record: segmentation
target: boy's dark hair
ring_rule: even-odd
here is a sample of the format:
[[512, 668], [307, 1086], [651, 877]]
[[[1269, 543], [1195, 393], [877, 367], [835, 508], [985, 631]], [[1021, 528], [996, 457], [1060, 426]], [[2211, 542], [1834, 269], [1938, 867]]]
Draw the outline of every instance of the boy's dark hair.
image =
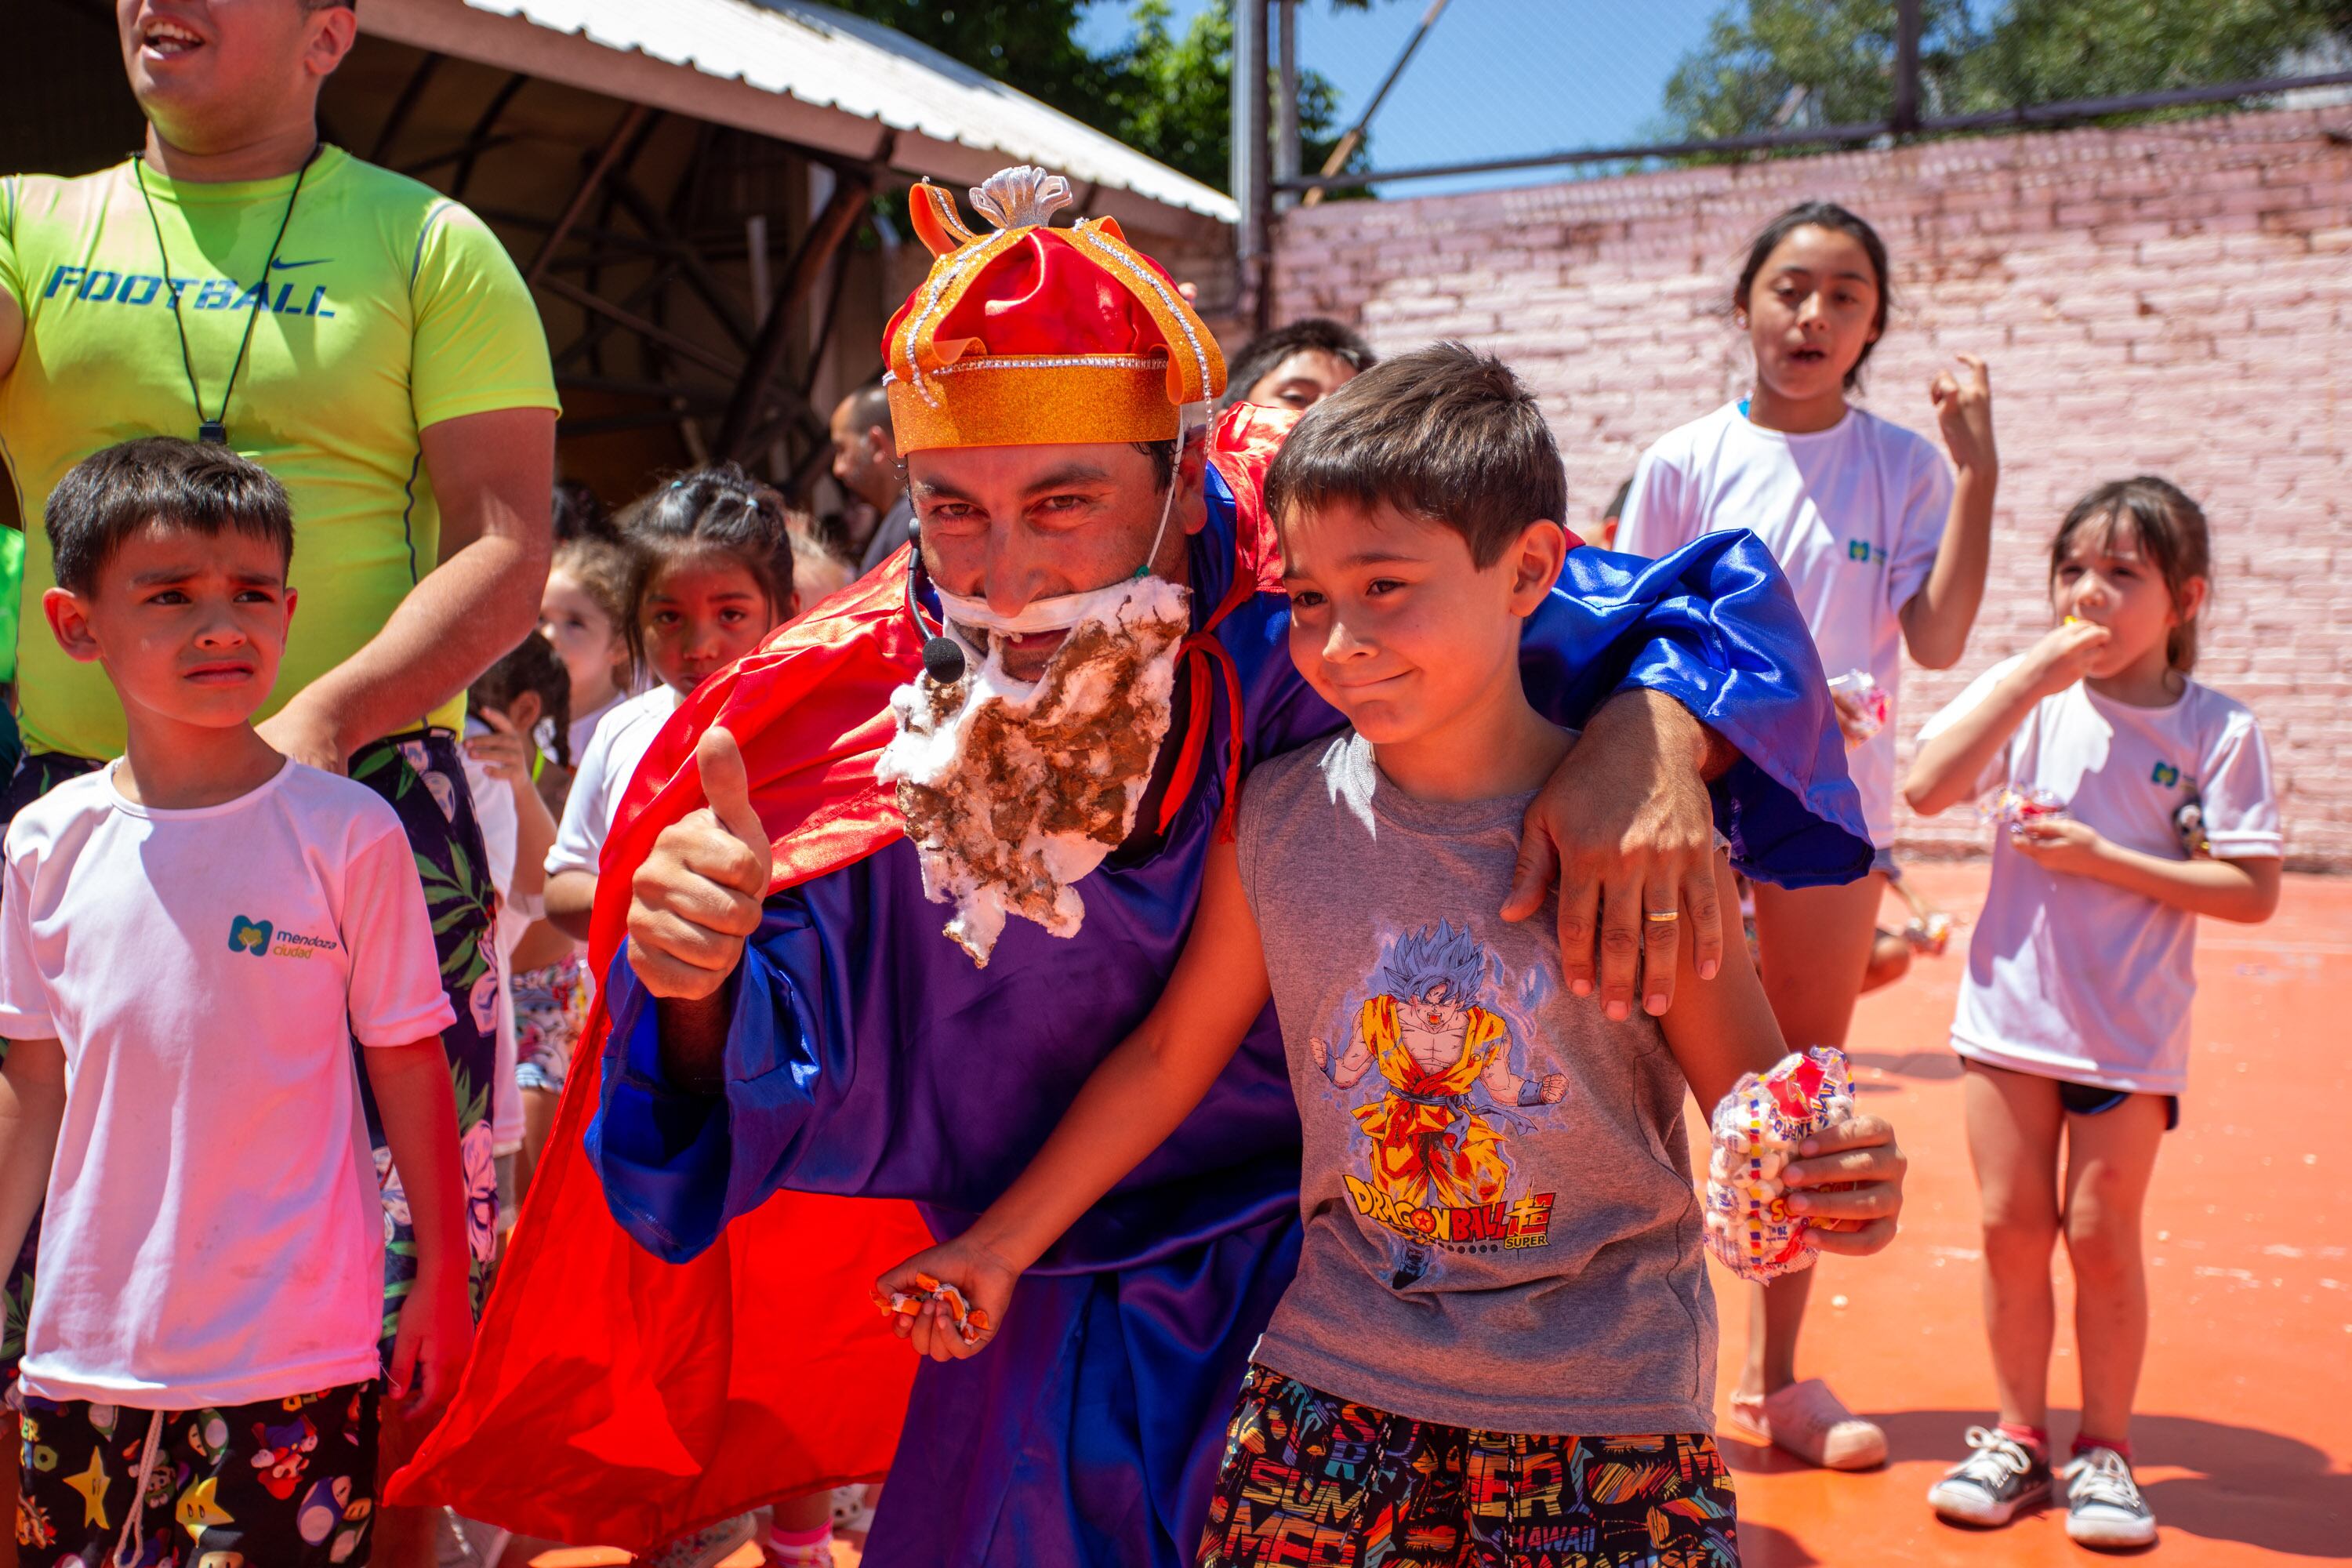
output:
[[1796, 229], [1813, 226], [1847, 234], [1862, 246], [1875, 276], [1877, 297], [1871, 340], [1865, 342], [1856, 363], [1844, 374], [1843, 384], [1849, 390], [1859, 384], [1862, 370], [1885, 330], [1894, 298], [1886, 249], [1877, 231], [1864, 219], [1838, 203], [1815, 200], [1792, 206], [1777, 216], [1754, 237], [1734, 290], [1734, 305], [1740, 310], [1748, 310], [1752, 283], [1774, 249]]
[[45, 521], [58, 585], [78, 595], [93, 593], [100, 572], [129, 537], [155, 521], [212, 537], [230, 529], [276, 545], [289, 567], [294, 543], [289, 499], [280, 482], [263, 468], [224, 447], [168, 437], [147, 437], [106, 448], [80, 461], [56, 486], [46, 503]]
[[1528, 522], [1561, 519], [1567, 507], [1565, 477], [1559, 454], [1535, 397], [1501, 360], [1455, 342], [1442, 342], [1382, 362], [1308, 410], [1286, 439], [1264, 482], [1267, 513], [1281, 525], [1294, 510], [1317, 510], [1339, 502], [1369, 510], [1382, 504], [1462, 533], [1479, 569], [1491, 567]]
[[579, 480], [562, 479], [554, 483], [551, 498], [551, 522], [554, 541], [560, 544], [582, 538], [616, 538], [611, 512], [593, 489]]
[[1308, 349], [1331, 353], [1361, 373], [1379, 363], [1368, 342], [1353, 330], [1329, 318], [1308, 317], [1265, 332], [1248, 342], [1235, 355], [1229, 371], [1227, 390], [1218, 405], [1221, 411], [1245, 401], [1250, 388], [1291, 355]]
[[752, 479], [738, 465], [729, 460], [685, 473], [632, 504], [620, 525], [630, 556], [626, 614], [622, 623], [632, 658], [641, 669], [646, 661], [641, 623], [643, 601], [656, 568], [668, 556], [687, 550], [720, 550], [735, 557], [758, 583], [774, 617], [781, 620], [789, 611], [795, 584], [787, 506], [779, 491]]
[[[2085, 530], [2096, 530], [2103, 545], [2126, 533], [2160, 574], [2178, 609], [2189, 579], [2204, 577], [2210, 602], [2211, 581], [2209, 526], [2200, 506], [2170, 481], [2149, 474], [2101, 484], [2081, 498], [2069, 510], [2052, 543], [2049, 583], [2054, 592], [2058, 573], [2070, 557], [2076, 536]], [[2192, 670], [2197, 653], [2196, 621], [2185, 618], [2168, 637], [2168, 663], [2184, 675]]]
[[535, 630], [476, 679], [467, 690], [469, 709], [507, 711], [518, 696], [528, 690], [540, 696], [542, 714], [551, 721], [552, 745], [558, 765], [568, 768], [573, 764], [569, 752], [570, 677], [549, 640]]

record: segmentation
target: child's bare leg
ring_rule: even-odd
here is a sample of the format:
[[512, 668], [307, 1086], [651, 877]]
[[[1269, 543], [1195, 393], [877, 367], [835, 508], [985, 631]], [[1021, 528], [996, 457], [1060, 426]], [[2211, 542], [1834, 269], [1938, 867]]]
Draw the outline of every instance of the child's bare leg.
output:
[[520, 1091], [524, 1124], [523, 1143], [517, 1169], [518, 1202], [527, 1193], [551, 1134], [561, 1096], [542, 1089], [524, 1086]]
[[[1869, 955], [1885, 879], [1874, 874], [1849, 886], [1790, 890], [1759, 882], [1753, 885], [1762, 983], [1776, 1020], [1791, 1050], [1815, 1045], [1843, 1046]], [[1766, 1395], [1794, 1382], [1795, 1353], [1814, 1271], [1806, 1270], [1751, 1289], [1749, 1351], [1739, 1393]]]
[[2136, 1094], [2112, 1110], [2095, 1116], [2069, 1116], [2064, 1227], [2076, 1284], [2076, 1331], [2083, 1391], [2081, 1432], [2086, 1436], [2125, 1443], [2147, 1338], [2147, 1304], [2141, 1229], [2145, 1197], [2168, 1116], [2165, 1096]]
[[821, 1568], [833, 1563], [831, 1549], [832, 1515], [830, 1491], [821, 1491], [775, 1503], [772, 1509], [770, 1544], [772, 1561], [779, 1561], [793, 1568]]
[[1963, 1078], [1967, 1131], [1980, 1194], [1985, 1268], [1983, 1292], [1986, 1329], [1993, 1364], [2002, 1424], [2041, 1429], [2047, 1426], [2047, 1379], [2055, 1323], [2051, 1259], [2060, 1226], [2056, 1158], [2063, 1117], [2054, 1080], [1970, 1064]]

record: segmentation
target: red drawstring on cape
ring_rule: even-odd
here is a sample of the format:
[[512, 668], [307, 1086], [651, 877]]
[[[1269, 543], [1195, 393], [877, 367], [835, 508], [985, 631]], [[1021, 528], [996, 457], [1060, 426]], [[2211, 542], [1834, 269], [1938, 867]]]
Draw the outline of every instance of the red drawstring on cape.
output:
[[1222, 673], [1229, 708], [1231, 732], [1225, 773], [1225, 795], [1216, 822], [1219, 842], [1233, 841], [1240, 791], [1243, 730], [1243, 700], [1237, 668], [1229, 652], [1209, 628], [1189, 635], [1178, 647], [1180, 668], [1190, 682], [1190, 704], [1181, 751], [1160, 805], [1158, 830], [1163, 836], [1169, 831], [1197, 779], [1201, 758], [1212, 728], [1210, 666]]

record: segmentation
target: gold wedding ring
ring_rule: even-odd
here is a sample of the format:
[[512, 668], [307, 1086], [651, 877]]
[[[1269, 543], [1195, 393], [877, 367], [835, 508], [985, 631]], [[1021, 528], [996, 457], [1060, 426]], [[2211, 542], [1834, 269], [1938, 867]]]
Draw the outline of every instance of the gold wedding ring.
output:
[[1645, 911], [1644, 917], [1647, 921], [1659, 923], [1671, 922], [1679, 919], [1679, 909], [1672, 910]]

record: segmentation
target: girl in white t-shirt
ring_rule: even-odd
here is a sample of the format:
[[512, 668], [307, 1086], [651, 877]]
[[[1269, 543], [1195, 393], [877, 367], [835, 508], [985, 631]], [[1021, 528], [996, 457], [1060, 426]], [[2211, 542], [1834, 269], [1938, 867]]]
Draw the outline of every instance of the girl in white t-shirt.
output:
[[626, 636], [628, 554], [617, 541], [594, 535], [567, 540], [555, 550], [543, 592], [539, 627], [563, 663], [571, 680], [567, 740], [572, 766], [583, 758], [598, 721], [630, 695], [635, 672]]
[[625, 513], [620, 528], [628, 556], [623, 629], [634, 667], [654, 678], [650, 689], [616, 704], [601, 718], [582, 756], [547, 864], [549, 917], [584, 941], [603, 846], [636, 766], [673, 711], [703, 681], [753, 648], [799, 608], [788, 520], [782, 496], [730, 462], [687, 473], [641, 499]]
[[2128, 1423], [2147, 1332], [2140, 1214], [2160, 1138], [2176, 1121], [2187, 1069], [2196, 916], [2259, 923], [2276, 909], [2284, 853], [2266, 749], [2252, 715], [2239, 702], [2188, 679], [2210, 571], [2206, 520], [2192, 500], [2161, 479], [2142, 477], [2095, 489], [2065, 518], [2051, 551], [2051, 595], [2062, 622], [2025, 653], [1994, 665], [1924, 729], [1905, 795], [1925, 816], [1999, 787], [2010, 828], [1996, 837], [1990, 889], [1972, 942], [1952, 1037], [1966, 1065], [1967, 1127], [1982, 1199], [1988, 1325], [2001, 1411], [1996, 1430], [1969, 1429], [1969, 1456], [1930, 1491], [1937, 1512], [1975, 1524], [2001, 1524], [2050, 1492], [2046, 1384], [2055, 1325], [2050, 1254], [2063, 1233], [2074, 1268], [2083, 1415], [2063, 1482], [2071, 1538], [2093, 1545], [2152, 1543], [2156, 1523], [2131, 1475]]
[[[1855, 704], [1838, 701], [1866, 825], [1883, 862], [1892, 838], [1894, 731], [1903, 652], [1930, 668], [1958, 662], [1983, 593], [1997, 468], [1986, 367], [1972, 355], [1936, 377], [1928, 392], [1958, 483], [1930, 441], [1846, 401], [1890, 315], [1885, 246], [1869, 224], [1836, 204], [1812, 202], [1785, 211], [1755, 238], [1733, 291], [1734, 321], [1748, 331], [1756, 371], [1751, 394], [1665, 436], [1643, 456], [1622, 507], [1615, 549], [1655, 558], [1716, 530], [1752, 529], [1774, 553], [1806, 618], [1828, 676], [1864, 671], [1885, 699], [1878, 733], [1867, 734]], [[1798, 1044], [1843, 1045], [1872, 950], [1885, 865], [1874, 863], [1872, 875], [1844, 887], [1754, 888], [1757, 942], [1765, 990], [1785, 1037]], [[1820, 1379], [1795, 1380], [1795, 1350], [1815, 1269], [1751, 1289], [1748, 1358], [1731, 1407], [1741, 1423], [1811, 1463], [1854, 1469], [1884, 1461], [1884, 1432], [1848, 1412]]]

